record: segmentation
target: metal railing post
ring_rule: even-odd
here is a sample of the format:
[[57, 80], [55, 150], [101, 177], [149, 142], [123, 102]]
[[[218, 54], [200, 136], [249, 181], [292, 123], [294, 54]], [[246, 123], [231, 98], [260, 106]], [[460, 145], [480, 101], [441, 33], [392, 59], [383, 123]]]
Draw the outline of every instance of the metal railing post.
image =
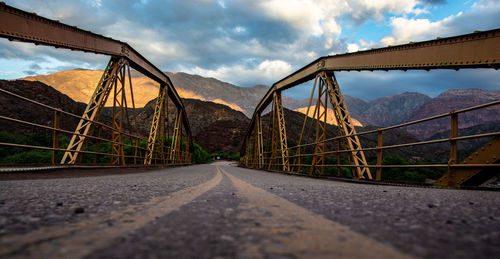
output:
[[54, 121], [53, 140], [52, 160], [52, 164], [55, 165], [56, 163], [57, 156], [58, 152], [57, 150], [59, 146], [59, 134], [58, 130], [60, 129], [60, 124], [61, 110], [59, 109], [54, 111]]
[[376, 149], [377, 151], [377, 155], [376, 174], [376, 181], [381, 181], [382, 172], [383, 168], [381, 167], [383, 158], [382, 159], [383, 148], [382, 150], [383, 144], [383, 130], [379, 129], [378, 134], [378, 140]]
[[458, 113], [456, 113], [453, 109], [450, 113], [450, 121], [451, 125], [450, 132], [450, 154], [448, 164], [448, 171], [450, 174], [450, 182], [455, 182], [453, 171], [453, 170], [450, 165], [453, 165], [457, 163], [458, 157], [458, 144], [456, 139], [453, 139], [459, 136], [458, 135]]

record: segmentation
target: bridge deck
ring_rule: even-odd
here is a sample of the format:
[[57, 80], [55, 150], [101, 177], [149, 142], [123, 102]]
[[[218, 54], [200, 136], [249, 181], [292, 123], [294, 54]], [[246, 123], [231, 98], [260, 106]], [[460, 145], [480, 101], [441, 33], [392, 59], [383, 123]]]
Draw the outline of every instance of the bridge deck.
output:
[[0, 255], [15, 255], [23, 257], [48, 255], [57, 256], [128, 257], [132, 255], [147, 257], [191, 257], [202, 258], [247, 256], [252, 257], [278, 256], [285, 257], [375, 257], [489, 258], [499, 254], [500, 196], [498, 192], [453, 190], [364, 185], [282, 175], [235, 167], [220, 163], [156, 170], [144, 173], [46, 180], [0, 181]]

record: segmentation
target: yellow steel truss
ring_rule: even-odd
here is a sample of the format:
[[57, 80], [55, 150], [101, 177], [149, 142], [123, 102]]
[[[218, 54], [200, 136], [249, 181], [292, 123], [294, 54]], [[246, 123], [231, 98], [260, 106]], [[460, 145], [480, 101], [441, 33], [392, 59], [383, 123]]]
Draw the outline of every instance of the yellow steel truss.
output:
[[324, 83], [335, 115], [340, 132], [345, 138], [346, 146], [351, 150], [350, 155], [351, 161], [355, 166], [355, 178], [364, 179], [364, 178], [373, 179], [370, 170], [367, 166], [368, 165], [360, 142], [353, 124], [348, 111], [339, 86], [333, 72], [328, 71], [326, 72], [320, 72], [318, 75]]
[[61, 164], [75, 164], [86, 139], [91, 130], [93, 124], [98, 119], [103, 108], [108, 98], [113, 85], [115, 82], [119, 72], [126, 62], [123, 58], [112, 57], [109, 62], [91, 98], [73, 135], [65, 152], [61, 161]]
[[[328, 94], [327, 96], [328, 87], [325, 86], [325, 82], [323, 80], [316, 81], [314, 82], [318, 82], [318, 96], [314, 111], [313, 118], [315, 119], [316, 127], [315, 149], [310, 170], [310, 174], [317, 173], [324, 174], [325, 157], [324, 153], [326, 150], [326, 145], [325, 141], [326, 137], [326, 123], [328, 107]], [[306, 113], [306, 118], [308, 116]]]
[[258, 168], [262, 168], [264, 165], [264, 151], [262, 127], [262, 122], [261, 117], [259, 114], [256, 123], [257, 130], [256, 131], [257, 135], [256, 142], [256, 148], [258, 163]]
[[163, 85], [161, 86], [160, 87], [158, 97], [156, 102], [154, 114], [148, 140], [148, 144], [147, 148], [146, 155], [144, 162], [145, 165], [150, 165], [153, 157], [155, 144], [158, 131], [158, 127], [160, 123], [160, 119], [164, 102], [165, 96], [167, 90], [165, 86]]
[[[269, 161], [268, 168], [271, 168], [274, 158], [277, 158], [278, 148], [278, 143], [280, 148], [281, 164], [281, 169], [284, 171], [290, 171], [289, 159], [289, 155], [287, 141], [285, 122], [281, 93], [274, 92], [273, 101], [273, 118], [272, 145], [272, 149], [271, 158]], [[278, 161], [280, 160], [278, 157]]]
[[172, 163], [177, 163], [179, 159], [180, 147], [181, 136], [182, 118], [182, 112], [178, 109], [172, 138], [172, 142], [170, 152], [170, 161], [172, 161]]
[[113, 130], [112, 132], [111, 165], [125, 165], [125, 162], [123, 148], [123, 138], [122, 134], [124, 114], [124, 106], [126, 101], [125, 90], [125, 73], [126, 69], [123, 65], [118, 72], [117, 78], [114, 80], [113, 111], [112, 126]]

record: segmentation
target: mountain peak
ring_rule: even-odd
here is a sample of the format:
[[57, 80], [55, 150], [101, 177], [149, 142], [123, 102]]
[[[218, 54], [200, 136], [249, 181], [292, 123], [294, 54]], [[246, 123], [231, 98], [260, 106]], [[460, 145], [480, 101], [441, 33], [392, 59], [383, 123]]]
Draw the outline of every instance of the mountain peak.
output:
[[472, 96], [470, 95], [477, 96], [500, 96], [500, 91], [486, 91], [481, 89], [475, 88], [471, 88], [469, 89], [454, 89], [448, 90], [440, 94], [437, 98], [443, 97], [456, 96]]

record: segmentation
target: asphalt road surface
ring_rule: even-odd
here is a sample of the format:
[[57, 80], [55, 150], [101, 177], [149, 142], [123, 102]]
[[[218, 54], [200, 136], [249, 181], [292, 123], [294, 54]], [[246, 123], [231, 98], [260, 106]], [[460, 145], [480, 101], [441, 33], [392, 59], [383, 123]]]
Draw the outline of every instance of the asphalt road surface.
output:
[[208, 165], [199, 165], [135, 173], [66, 178], [0, 181], [0, 258], [7, 258], [271, 258], [500, 258], [500, 192], [453, 190], [366, 185], [293, 176], [239, 168], [224, 161]]

